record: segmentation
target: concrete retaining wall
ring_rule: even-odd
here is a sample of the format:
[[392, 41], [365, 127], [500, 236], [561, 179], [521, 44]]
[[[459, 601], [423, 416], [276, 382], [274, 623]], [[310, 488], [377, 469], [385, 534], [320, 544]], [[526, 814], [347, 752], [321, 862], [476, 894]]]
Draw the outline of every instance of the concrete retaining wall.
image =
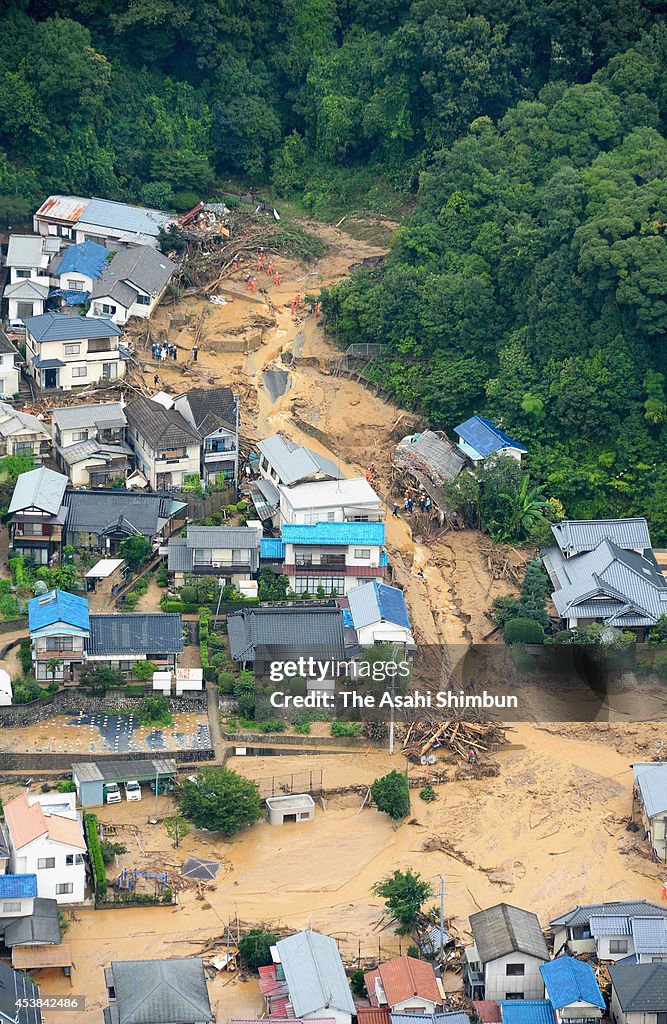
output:
[[[112, 691], [103, 697], [87, 695], [80, 690], [62, 690], [49, 697], [23, 705], [14, 705], [0, 708], [0, 728], [18, 728], [36, 724], [58, 715], [78, 715], [80, 711], [86, 714], [114, 711], [136, 712], [142, 697], [128, 697], [123, 694]], [[198, 693], [190, 697], [170, 698], [169, 706], [172, 713], [185, 712], [200, 712], [205, 715], [207, 708], [206, 693]]]
[[50, 772], [57, 774], [70, 771], [73, 764], [83, 762], [113, 760], [133, 761], [150, 759], [156, 756], [172, 759], [179, 763], [188, 764], [214, 760], [214, 751], [210, 748], [197, 748], [192, 750], [186, 749], [151, 751], [137, 751], [125, 752], [121, 755], [112, 753], [25, 753], [0, 751], [0, 771], [20, 771], [29, 774], [40, 772]]
[[251, 745], [259, 745], [268, 747], [283, 746], [322, 748], [330, 748], [334, 746], [339, 746], [355, 748], [365, 748], [369, 746], [369, 740], [362, 737], [313, 737], [298, 735], [287, 735], [279, 733], [228, 733], [222, 730], [222, 735], [225, 740], [238, 746]]

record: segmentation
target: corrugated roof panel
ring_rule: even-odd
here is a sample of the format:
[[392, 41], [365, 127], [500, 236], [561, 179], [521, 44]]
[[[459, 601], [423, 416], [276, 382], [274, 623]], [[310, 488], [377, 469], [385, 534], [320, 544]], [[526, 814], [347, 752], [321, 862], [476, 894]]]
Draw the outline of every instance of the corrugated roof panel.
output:
[[637, 954], [644, 954], [663, 955], [667, 954], [667, 920], [663, 918], [634, 918], [630, 921], [634, 947]]
[[617, 915], [610, 915], [608, 916], [592, 916], [590, 919], [590, 926], [591, 934], [595, 937], [605, 936], [630, 935], [630, 924], [627, 916]]
[[649, 762], [633, 764], [633, 771], [635, 780], [639, 789], [644, 806], [649, 817], [654, 817], [667, 811], [667, 762]]
[[265, 559], [277, 560], [284, 558], [284, 545], [280, 538], [262, 538], [260, 541], [260, 558]]
[[[34, 268], [40, 268], [43, 251], [43, 237], [38, 235], [11, 235], [9, 239], [6, 261], [7, 267]], [[45, 268], [42, 273], [46, 274]]]
[[553, 1008], [549, 1000], [527, 1000], [517, 999], [515, 1000], [503, 1000], [499, 1001], [502, 1024], [555, 1024], [556, 1019]]
[[34, 215], [38, 219], [62, 221], [72, 224], [76, 223], [89, 205], [90, 199], [76, 196], [62, 195], [52, 195], [47, 198]]
[[68, 478], [45, 467], [41, 467], [19, 475], [13, 493], [8, 512], [11, 514], [34, 506], [51, 515], [56, 515], [62, 504], [68, 482]]
[[108, 429], [123, 426], [127, 423], [121, 402], [109, 402], [84, 405], [78, 405], [52, 410], [52, 421], [62, 430], [76, 429], [94, 426], [103, 429]]
[[552, 525], [552, 531], [560, 549], [567, 553], [588, 551], [596, 547], [604, 539], [610, 540], [623, 549], [645, 550], [651, 547], [648, 524], [644, 516], [635, 518], [596, 520], [564, 520]]
[[109, 200], [94, 198], [88, 202], [84, 215], [79, 217], [78, 228], [82, 230], [99, 226], [113, 230], [144, 234], [153, 237], [157, 237], [162, 229], [171, 221], [176, 221], [175, 215], [153, 209], [140, 207]]
[[385, 536], [385, 527], [383, 522], [323, 522], [312, 525], [286, 524], [282, 529], [282, 539], [285, 544], [308, 545], [361, 545], [380, 546], [384, 544]]
[[528, 451], [521, 443], [511, 437], [489, 420], [476, 414], [454, 428], [456, 434], [483, 458], [495, 453], [506, 447], [513, 447], [522, 452]]
[[59, 622], [63, 622], [78, 629], [86, 631], [89, 629], [89, 615], [87, 599], [61, 590], [56, 590], [43, 595], [32, 598], [28, 603], [29, 628], [31, 632]]
[[328, 1007], [355, 1015], [355, 1006], [336, 941], [332, 938], [310, 930], [306, 930], [278, 941], [277, 948], [289, 990], [290, 1000], [297, 1018]]
[[303, 446], [297, 446], [288, 438], [279, 434], [258, 442], [258, 449], [278, 475], [281, 483], [286, 487], [319, 475], [333, 479], [341, 479], [344, 475], [334, 462]]

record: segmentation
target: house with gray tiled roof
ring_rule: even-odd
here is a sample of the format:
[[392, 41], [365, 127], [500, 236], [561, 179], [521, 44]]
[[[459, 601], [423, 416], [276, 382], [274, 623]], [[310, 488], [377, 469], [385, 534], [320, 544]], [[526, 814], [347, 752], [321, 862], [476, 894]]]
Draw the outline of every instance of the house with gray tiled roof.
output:
[[652, 552], [646, 519], [596, 521], [564, 521], [551, 526], [557, 545], [542, 550], [542, 559], [553, 586], [552, 601], [564, 628], [574, 629], [596, 623], [637, 633], [639, 639], [644, 639], [649, 630], [667, 610], [667, 579], [660, 569]]
[[15, 485], [8, 511], [10, 516], [10, 543], [16, 554], [32, 558], [37, 565], [47, 565], [60, 553], [68, 510], [65, 504], [65, 494], [68, 483], [68, 478], [45, 467], [41, 467], [19, 475]]
[[201, 476], [207, 485], [225, 480], [235, 485], [238, 477], [240, 399], [227, 387], [212, 388], [194, 388], [174, 399], [173, 408], [181, 414], [199, 435], [201, 442]]
[[127, 423], [122, 405], [118, 403], [100, 403], [54, 409], [52, 416], [52, 428], [57, 461], [75, 487], [109, 487], [115, 478], [125, 479], [133, 466], [134, 454], [131, 448], [126, 444], [125, 437]]
[[645, 838], [649, 843], [655, 857], [659, 862], [664, 863], [667, 858], [667, 762], [646, 762], [633, 764], [634, 783], [633, 792], [633, 820], [640, 822], [644, 830]]
[[[312, 605], [253, 607], [230, 613], [227, 619], [230, 657], [242, 667], [252, 668], [257, 676], [264, 676], [272, 660], [297, 661], [301, 657], [331, 662], [342, 661], [346, 658], [346, 643], [343, 616], [340, 608], [325, 604]], [[326, 685], [324, 689], [332, 689], [333, 685]]]
[[107, 316], [117, 324], [125, 324], [129, 318], [135, 316], [146, 318], [150, 316], [162, 297], [176, 268], [176, 264], [152, 245], [134, 245], [118, 250], [93, 283], [90, 294], [90, 308], [87, 316]]
[[125, 376], [125, 361], [128, 353], [120, 346], [121, 329], [108, 318], [89, 318], [50, 311], [38, 316], [25, 317], [23, 321], [26, 329], [26, 357], [27, 371], [40, 389], [58, 389], [67, 390], [96, 383], [103, 380], [112, 381]]
[[140, 397], [126, 406], [125, 413], [128, 423], [128, 440], [135, 452], [137, 467], [154, 490], [180, 489], [190, 485], [198, 485], [200, 481], [201, 439], [194, 427], [175, 408], [166, 408], [163, 404], [146, 397]]
[[633, 934], [633, 923], [635, 919], [650, 920], [667, 920], [667, 907], [641, 900], [626, 900], [577, 906], [549, 922], [553, 935], [553, 948], [555, 956], [567, 951], [575, 955], [582, 953], [594, 953], [601, 959], [615, 959], [634, 953]]
[[616, 964], [608, 968], [612, 986], [610, 1005], [611, 1017], [615, 1024], [667, 1024], [667, 962], [639, 964]]
[[114, 961], [104, 970], [109, 1004], [104, 1010], [104, 1024], [206, 1024], [215, 1018], [209, 1000], [206, 976], [201, 958], [192, 957], [156, 960]]
[[167, 565], [169, 573], [174, 575], [174, 582], [177, 587], [183, 585], [187, 574], [214, 576], [238, 588], [240, 584], [256, 577], [259, 569], [261, 531], [253, 527], [215, 526], [189, 526], [187, 536], [170, 538], [168, 545]]
[[537, 917], [534, 913], [503, 903], [472, 914], [469, 921], [474, 942], [465, 949], [464, 976], [466, 987], [472, 999], [496, 1000], [509, 999], [543, 999], [544, 986], [539, 967], [550, 959], [547, 945]]
[[165, 494], [100, 488], [91, 490], [80, 489], [68, 490], [64, 495], [64, 503], [67, 512], [66, 529], [66, 541], [76, 548], [102, 552], [107, 556], [116, 554], [123, 540], [133, 536], [144, 536], [155, 548], [175, 530], [177, 520], [183, 521], [186, 504]]

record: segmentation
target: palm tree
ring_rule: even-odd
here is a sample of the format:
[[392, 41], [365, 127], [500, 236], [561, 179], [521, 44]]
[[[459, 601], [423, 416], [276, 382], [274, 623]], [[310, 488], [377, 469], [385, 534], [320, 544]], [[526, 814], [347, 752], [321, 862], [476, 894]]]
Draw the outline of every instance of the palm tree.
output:
[[538, 486], [529, 488], [529, 474], [525, 473], [518, 491], [512, 494], [503, 493], [498, 496], [503, 508], [502, 522], [498, 523], [494, 539], [506, 542], [518, 541], [527, 539], [536, 527], [546, 521], [544, 510], [547, 502], [542, 493], [543, 488]]
[[61, 661], [57, 658], [50, 658], [47, 662], [47, 671], [51, 673], [52, 679], [52, 683], [55, 683], [55, 676], [57, 672], [61, 665]]

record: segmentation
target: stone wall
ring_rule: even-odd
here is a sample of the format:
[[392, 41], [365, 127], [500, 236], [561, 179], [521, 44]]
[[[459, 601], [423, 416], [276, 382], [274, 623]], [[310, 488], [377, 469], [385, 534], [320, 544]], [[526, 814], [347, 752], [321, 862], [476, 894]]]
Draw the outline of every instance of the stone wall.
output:
[[[58, 715], [77, 715], [81, 712], [88, 714], [103, 712], [136, 712], [142, 697], [126, 697], [122, 692], [111, 691], [105, 696], [91, 696], [78, 689], [66, 689], [46, 698], [23, 705], [14, 705], [0, 708], [0, 728], [19, 728], [39, 723]], [[172, 713], [184, 712], [207, 713], [207, 703], [206, 692], [178, 698], [170, 698], [169, 707]]]
[[102, 754], [98, 753], [25, 753], [0, 751], [0, 772], [21, 771], [27, 774], [48, 772], [54, 775], [70, 772], [73, 764], [92, 761], [97, 762], [119, 760], [128, 761], [152, 759], [171, 759], [182, 765], [214, 760], [215, 754], [211, 748], [197, 748], [192, 750], [185, 749], [150, 751], [135, 751], [125, 752], [121, 755], [113, 753]]

